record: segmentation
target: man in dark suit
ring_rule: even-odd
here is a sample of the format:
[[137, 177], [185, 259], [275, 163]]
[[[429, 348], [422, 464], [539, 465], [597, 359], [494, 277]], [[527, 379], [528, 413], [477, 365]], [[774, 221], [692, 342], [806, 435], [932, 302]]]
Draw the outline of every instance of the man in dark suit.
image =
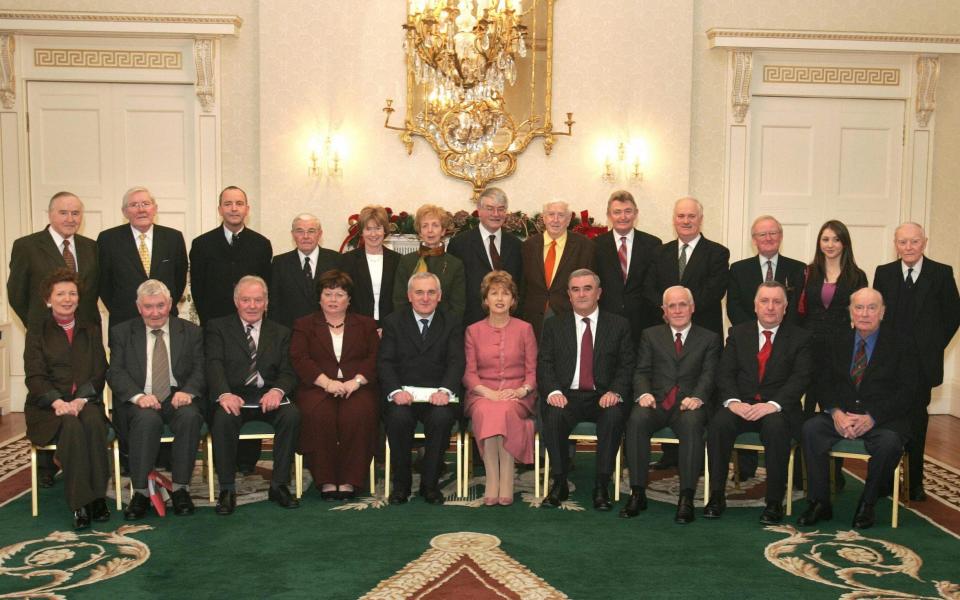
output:
[[568, 437], [580, 421], [595, 421], [597, 434], [596, 470], [593, 503], [595, 509], [605, 511], [611, 510], [608, 486], [614, 471], [614, 462], [623, 434], [625, 414], [629, 407], [634, 358], [634, 349], [627, 320], [619, 315], [600, 310], [598, 302], [602, 292], [598, 275], [588, 269], [576, 269], [568, 277], [568, 294], [573, 310], [545, 321], [539, 352], [537, 381], [541, 396], [542, 434], [554, 472], [554, 481], [544, 501], [546, 505], [558, 506], [569, 497], [567, 478], [569, 468]]
[[340, 268], [340, 253], [319, 246], [323, 233], [320, 221], [315, 215], [305, 213], [299, 215], [293, 220], [291, 232], [296, 249], [274, 257], [272, 261], [270, 290], [273, 296], [270, 309], [269, 318], [291, 329], [295, 320], [318, 310], [318, 300], [315, 283], [316, 278], [327, 270]]
[[191, 294], [201, 323], [204, 327], [209, 320], [234, 313], [235, 309], [231, 294], [234, 287], [241, 277], [248, 275], [257, 275], [266, 281], [270, 281], [272, 250], [271, 242], [259, 233], [245, 227], [244, 222], [249, 212], [249, 205], [245, 192], [238, 187], [230, 186], [222, 191], [219, 197], [218, 211], [223, 221], [221, 226], [194, 239], [189, 253]]
[[466, 283], [466, 304], [463, 323], [465, 327], [486, 317], [482, 307], [480, 293], [480, 285], [485, 275], [493, 270], [503, 270], [509, 272], [519, 288], [521, 284], [522, 269], [521, 256], [521, 242], [517, 237], [503, 230], [503, 226], [508, 212], [507, 207], [508, 200], [506, 195], [500, 188], [490, 187], [484, 190], [479, 197], [477, 210], [480, 222], [477, 228], [460, 233], [449, 242], [447, 252], [459, 258], [464, 264]]
[[829, 453], [834, 444], [844, 439], [862, 439], [870, 457], [864, 489], [852, 524], [858, 530], [874, 525], [874, 506], [881, 493], [882, 482], [892, 480], [893, 471], [900, 459], [909, 429], [907, 417], [910, 410], [909, 402], [914, 393], [916, 370], [914, 355], [899, 343], [892, 328], [881, 324], [885, 310], [881, 294], [872, 288], [861, 288], [850, 298], [850, 314], [854, 328], [833, 340], [828, 347], [827, 372], [818, 374], [816, 384], [823, 389], [823, 411], [809, 419], [803, 426], [803, 449], [809, 482], [808, 507], [798, 520], [798, 525], [809, 526], [832, 518], [829, 475]]
[[717, 380], [722, 407], [718, 408], [708, 428], [708, 445], [710, 480], [710, 499], [703, 512], [706, 518], [719, 518], [725, 508], [725, 483], [728, 476], [729, 459], [737, 434], [750, 431], [758, 432], [764, 447], [767, 473], [766, 506], [760, 517], [760, 522], [767, 525], [782, 522], [791, 438], [797, 438], [803, 419], [801, 401], [812, 376], [811, 334], [798, 326], [783, 322], [787, 304], [786, 290], [781, 282], [762, 282], [755, 295], [756, 321], [733, 326], [722, 355]]
[[300, 428], [300, 413], [289, 397], [297, 381], [289, 356], [291, 330], [264, 317], [268, 306], [267, 285], [261, 277], [247, 275], [241, 278], [234, 288], [236, 313], [211, 320], [205, 328], [206, 377], [211, 397], [217, 404], [213, 411], [212, 432], [216, 470], [220, 488], [216, 511], [220, 515], [232, 515], [236, 506], [235, 476], [239, 435], [242, 424], [251, 420], [264, 421], [272, 425], [275, 435], [273, 442], [273, 470], [268, 498], [284, 508], [298, 508], [300, 503], [289, 491], [290, 472]]
[[171, 468], [173, 483], [172, 501], [174, 513], [179, 516], [192, 514], [194, 509], [189, 490], [204, 414], [205, 370], [202, 331], [195, 325], [171, 315], [173, 301], [169, 289], [159, 280], [149, 279], [139, 285], [136, 291], [136, 306], [142, 317], [138, 319], [129, 319], [112, 327], [110, 338], [111, 362], [107, 378], [117, 404], [125, 406], [124, 417], [127, 421], [130, 472], [134, 494], [124, 513], [125, 520], [137, 520], [144, 517], [149, 506], [148, 475], [155, 465], [165, 424], [175, 436], [171, 454]]
[[[9, 304], [27, 329], [43, 322], [50, 314], [41, 292], [43, 280], [55, 270], [67, 267], [78, 273], [80, 301], [76, 313], [79, 318], [90, 323], [100, 324], [101, 318], [97, 303], [98, 282], [100, 274], [96, 244], [93, 240], [77, 234], [82, 222], [84, 206], [81, 200], [71, 192], [61, 191], [52, 197], [48, 206], [48, 225], [44, 230], [16, 239], [12, 245], [7, 292]], [[38, 479], [41, 487], [52, 487], [57, 470], [51, 452], [41, 451], [38, 455]]]
[[522, 269], [519, 310], [520, 317], [531, 323], [539, 340], [545, 318], [572, 310], [566, 286], [570, 273], [581, 268], [594, 269], [594, 244], [583, 235], [567, 230], [572, 215], [566, 202], [555, 201], [544, 204], [542, 216], [546, 231], [531, 236], [523, 242], [521, 249]]
[[[388, 502], [395, 505], [407, 502], [412, 486], [410, 455], [415, 428], [418, 420], [423, 423], [426, 439], [421, 471], [420, 493], [429, 504], [443, 504], [444, 498], [438, 487], [441, 463], [449, 442], [451, 430], [461, 412], [459, 403], [450, 402], [459, 394], [465, 364], [463, 330], [461, 317], [439, 306], [442, 292], [438, 277], [428, 271], [411, 275], [407, 283], [409, 306], [399, 308], [382, 320], [383, 333], [378, 360], [378, 376], [387, 400], [384, 410], [384, 421], [391, 450], [392, 488]], [[431, 390], [427, 397], [416, 396], [408, 390], [409, 386]]]
[[[763, 215], [755, 219], [751, 227], [751, 235], [759, 255], [735, 262], [730, 267], [727, 295], [727, 314], [732, 326], [755, 320], [753, 301], [757, 288], [761, 282], [774, 280], [784, 284], [788, 297], [787, 313], [784, 320], [789, 323], [796, 323], [798, 317], [797, 308], [804, 283], [804, 263], [779, 254], [783, 235], [782, 225], [773, 216]], [[758, 452], [750, 450], [738, 452], [740, 480], [744, 481], [754, 476], [758, 462]]]
[[597, 272], [600, 278], [603, 291], [600, 301], [600, 308], [626, 317], [629, 321], [634, 342], [639, 343], [642, 331], [659, 323], [662, 314], [656, 305], [648, 301], [644, 294], [645, 279], [661, 243], [660, 239], [635, 228], [638, 212], [634, 198], [629, 192], [623, 190], [612, 193], [607, 204], [607, 217], [614, 229], [594, 239]]
[[926, 496], [923, 486], [923, 461], [928, 417], [927, 408], [930, 402], [932, 388], [941, 385], [943, 381], [944, 352], [960, 325], [960, 298], [952, 267], [923, 256], [927, 241], [922, 226], [915, 223], [904, 223], [895, 230], [895, 244], [900, 260], [877, 267], [874, 277], [874, 286], [887, 302], [886, 319], [898, 338], [917, 358], [918, 369], [915, 401], [909, 419], [911, 427], [907, 450], [910, 454], [910, 500], [923, 500]]
[[187, 254], [183, 236], [180, 231], [154, 223], [158, 207], [153, 195], [145, 187], [133, 187], [124, 193], [121, 210], [128, 223], [102, 231], [97, 240], [100, 268], [99, 294], [108, 310], [111, 328], [127, 320], [140, 316], [136, 302], [138, 286], [149, 278], [163, 282], [170, 292], [172, 300], [171, 315], [177, 316], [177, 306], [184, 292], [187, 275]]
[[639, 346], [637, 362], [633, 378], [633, 396], [636, 400], [627, 423], [626, 434], [626, 456], [630, 473], [631, 497], [620, 513], [621, 517], [634, 517], [648, 506], [644, 489], [647, 485], [651, 435], [665, 426], [671, 427], [679, 440], [679, 466], [680, 490], [675, 522], [685, 524], [694, 521], [693, 497], [703, 466], [704, 434], [707, 410], [704, 406], [712, 397], [722, 342], [718, 334], [692, 324], [695, 307], [692, 294], [687, 288], [676, 286], [667, 289], [663, 297], [663, 314], [667, 324], [650, 327], [643, 332]]

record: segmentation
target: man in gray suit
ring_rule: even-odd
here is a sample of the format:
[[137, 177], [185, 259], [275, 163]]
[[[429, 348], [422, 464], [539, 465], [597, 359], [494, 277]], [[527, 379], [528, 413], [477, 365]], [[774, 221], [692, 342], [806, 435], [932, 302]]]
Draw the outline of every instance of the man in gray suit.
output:
[[127, 320], [112, 328], [110, 334], [111, 362], [107, 378], [117, 403], [126, 403], [125, 417], [128, 423], [130, 473], [135, 493], [124, 512], [125, 520], [137, 520], [145, 517], [149, 504], [147, 488], [148, 475], [154, 468], [165, 424], [169, 425], [174, 437], [171, 458], [173, 489], [172, 498], [174, 513], [179, 516], [192, 514], [195, 510], [188, 490], [203, 421], [203, 395], [206, 389], [202, 331], [196, 325], [170, 315], [173, 303], [169, 289], [160, 280], [148, 279], [138, 286], [136, 305], [142, 318]]
[[673, 286], [664, 291], [662, 308], [666, 324], [647, 328], [642, 332], [633, 382], [633, 392], [636, 402], [626, 426], [627, 461], [630, 473], [631, 495], [627, 504], [620, 512], [620, 517], [631, 518], [647, 507], [645, 492], [648, 478], [648, 463], [650, 456], [650, 439], [653, 433], [666, 426], [671, 427], [679, 440], [679, 464], [680, 492], [675, 521], [683, 525], [694, 520], [693, 496], [703, 465], [704, 443], [703, 437], [706, 420], [705, 402], [713, 394], [716, 370], [720, 355], [721, 341], [718, 334], [691, 323], [695, 308], [692, 292], [683, 286]]

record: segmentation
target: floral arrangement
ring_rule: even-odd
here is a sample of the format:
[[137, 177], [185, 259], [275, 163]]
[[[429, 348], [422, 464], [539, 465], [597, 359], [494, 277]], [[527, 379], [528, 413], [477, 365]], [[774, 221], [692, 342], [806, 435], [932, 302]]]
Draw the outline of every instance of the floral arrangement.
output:
[[[544, 231], [545, 227], [542, 216], [539, 212], [531, 216], [521, 211], [515, 211], [507, 214], [503, 226], [503, 230], [524, 240], [528, 237]], [[395, 214], [391, 207], [385, 207], [389, 222], [389, 230], [386, 235], [417, 235], [414, 225], [414, 215], [404, 211]], [[586, 236], [591, 239], [607, 231], [607, 227], [594, 225], [594, 218], [589, 216], [588, 210], [583, 210], [572, 216], [568, 229]], [[446, 233], [448, 237], [476, 228], [480, 222], [477, 210], [470, 212], [460, 210], [452, 215], [451, 224]], [[341, 244], [340, 251], [356, 248], [361, 242], [360, 234], [362, 227], [359, 221], [359, 214], [352, 214], [348, 219], [348, 234]]]

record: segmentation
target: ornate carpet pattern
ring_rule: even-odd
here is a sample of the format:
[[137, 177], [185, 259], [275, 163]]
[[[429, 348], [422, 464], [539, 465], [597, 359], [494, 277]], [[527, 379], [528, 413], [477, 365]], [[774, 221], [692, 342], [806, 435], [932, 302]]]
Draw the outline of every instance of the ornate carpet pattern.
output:
[[569, 597], [550, 586], [500, 549], [500, 539], [493, 535], [469, 532], [440, 534], [430, 541], [431, 548], [418, 558], [408, 564], [395, 575], [381, 582], [374, 590], [363, 596], [361, 600], [394, 600], [398, 598], [421, 600], [438, 600], [443, 598], [541, 600], [564, 599]]

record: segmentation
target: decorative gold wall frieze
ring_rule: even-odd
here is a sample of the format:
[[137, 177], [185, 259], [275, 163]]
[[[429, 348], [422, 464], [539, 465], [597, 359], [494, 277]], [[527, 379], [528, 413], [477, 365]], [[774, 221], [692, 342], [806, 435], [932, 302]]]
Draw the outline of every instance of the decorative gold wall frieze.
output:
[[926, 128], [935, 109], [935, 94], [940, 71], [940, 61], [938, 56], [920, 56], [917, 60], [917, 71], [918, 75], [916, 105], [916, 116], [919, 127]]
[[16, 91], [15, 82], [14, 60], [15, 42], [15, 37], [11, 34], [2, 34], [0, 37], [0, 103], [2, 103], [3, 108], [8, 110], [14, 108]]
[[234, 16], [173, 15], [127, 14], [95, 13], [62, 13], [39, 11], [0, 11], [0, 20], [27, 20], [60, 21], [143, 23], [186, 24], [219, 25], [232, 25], [239, 29], [243, 22], [241, 18]]
[[779, 30], [744, 30], [710, 29], [707, 34], [708, 39], [713, 40], [717, 38], [766, 38], [800, 40], [848, 41], [865, 42], [931, 43], [936, 44], [960, 44], [960, 36], [953, 35], [949, 36], [937, 35], [886, 33], [852, 32], [787, 31]]
[[108, 49], [72, 49], [50, 48], [34, 48], [34, 64], [38, 67], [106, 68], [148, 69], [177, 70], [182, 69], [182, 54], [177, 51], [163, 51]]
[[763, 79], [764, 83], [847, 85], [900, 86], [900, 68], [868, 67], [820, 66], [786, 65], [763, 65]]

